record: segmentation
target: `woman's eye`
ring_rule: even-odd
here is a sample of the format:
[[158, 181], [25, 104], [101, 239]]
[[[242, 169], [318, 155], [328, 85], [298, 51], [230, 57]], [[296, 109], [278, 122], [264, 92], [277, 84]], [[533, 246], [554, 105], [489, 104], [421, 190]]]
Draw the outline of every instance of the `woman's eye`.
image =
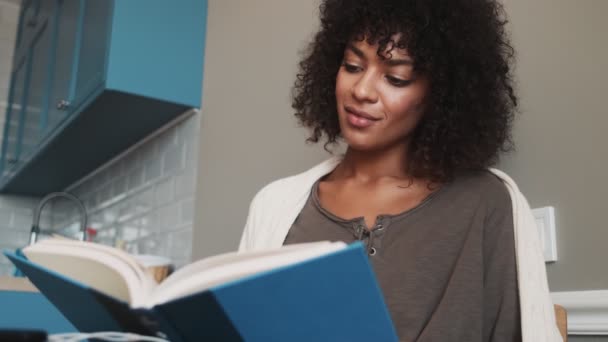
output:
[[342, 64], [344, 68], [347, 72], [352, 73], [359, 71], [360, 71], [361, 68], [359, 66], [351, 64], [344, 62]]
[[386, 78], [391, 85], [398, 87], [404, 87], [409, 85], [413, 81], [409, 80], [406, 80], [391, 76], [386, 76]]

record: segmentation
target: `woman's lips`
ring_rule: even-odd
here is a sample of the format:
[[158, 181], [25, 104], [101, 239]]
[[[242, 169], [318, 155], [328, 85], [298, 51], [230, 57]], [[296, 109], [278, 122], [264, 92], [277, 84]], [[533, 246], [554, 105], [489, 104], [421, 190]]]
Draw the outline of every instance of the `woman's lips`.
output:
[[369, 127], [375, 123], [375, 122], [380, 120], [367, 113], [357, 110], [351, 107], [344, 107], [347, 114], [347, 121], [353, 126], [360, 128], [365, 128]]

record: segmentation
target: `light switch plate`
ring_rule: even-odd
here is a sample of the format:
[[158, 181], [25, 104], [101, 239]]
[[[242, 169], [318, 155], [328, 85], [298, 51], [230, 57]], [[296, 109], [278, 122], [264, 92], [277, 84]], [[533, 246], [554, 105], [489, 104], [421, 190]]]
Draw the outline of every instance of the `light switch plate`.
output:
[[554, 262], [558, 260], [557, 252], [555, 218], [555, 211], [553, 207], [549, 206], [547, 207], [537, 208], [532, 210], [538, 229], [540, 238], [542, 243], [545, 262]]

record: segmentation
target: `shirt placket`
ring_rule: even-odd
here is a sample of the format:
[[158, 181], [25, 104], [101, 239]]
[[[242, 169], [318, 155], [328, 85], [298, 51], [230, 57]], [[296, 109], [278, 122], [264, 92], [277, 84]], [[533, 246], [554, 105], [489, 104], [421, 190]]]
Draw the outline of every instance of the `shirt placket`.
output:
[[364, 220], [362, 219], [354, 224], [353, 228], [356, 239], [365, 243], [367, 252], [369, 256], [375, 256], [381, 248], [382, 242], [382, 237], [386, 228], [388, 221], [385, 217], [379, 216], [375, 224], [371, 229], [367, 229], [364, 223]]

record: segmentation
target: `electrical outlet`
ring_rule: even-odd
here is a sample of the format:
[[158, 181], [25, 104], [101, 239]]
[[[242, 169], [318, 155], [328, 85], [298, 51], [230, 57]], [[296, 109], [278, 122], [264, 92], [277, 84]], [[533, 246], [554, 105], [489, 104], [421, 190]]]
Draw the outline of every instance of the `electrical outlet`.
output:
[[553, 207], [549, 206], [547, 207], [537, 208], [532, 210], [535, 219], [542, 245], [544, 254], [545, 262], [554, 262], [558, 260], [557, 253], [555, 218], [555, 211]]

